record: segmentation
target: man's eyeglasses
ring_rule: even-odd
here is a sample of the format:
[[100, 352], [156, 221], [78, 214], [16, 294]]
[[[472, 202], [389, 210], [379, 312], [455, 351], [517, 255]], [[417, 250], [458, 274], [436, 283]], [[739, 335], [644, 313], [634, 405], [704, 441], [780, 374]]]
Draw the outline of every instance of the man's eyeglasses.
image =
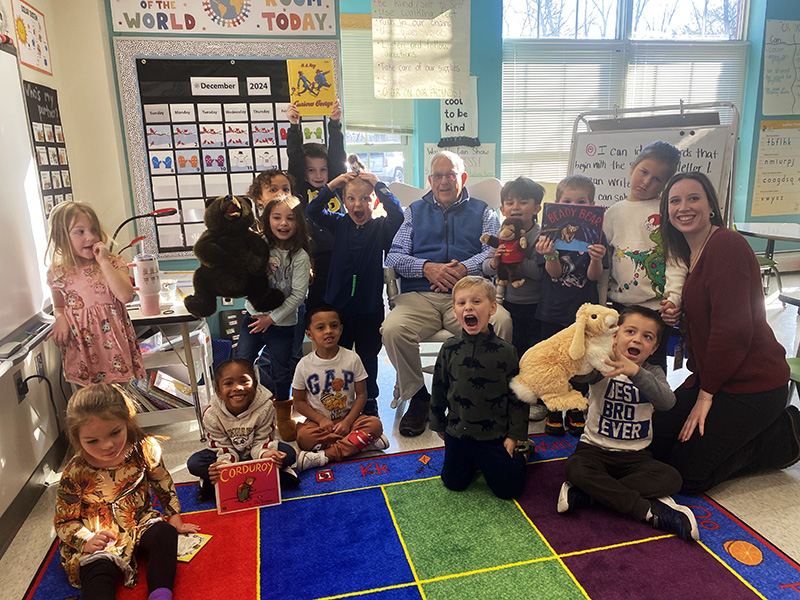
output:
[[435, 173], [432, 175], [432, 179], [438, 182], [442, 180], [442, 179], [446, 179], [452, 182], [456, 180], [459, 174], [455, 172], [449, 172], [447, 173]]

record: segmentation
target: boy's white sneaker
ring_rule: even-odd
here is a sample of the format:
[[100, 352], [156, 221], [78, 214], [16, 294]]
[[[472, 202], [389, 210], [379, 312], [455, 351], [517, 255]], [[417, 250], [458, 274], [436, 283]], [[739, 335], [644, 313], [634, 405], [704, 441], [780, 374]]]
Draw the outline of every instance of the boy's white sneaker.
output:
[[364, 447], [362, 451], [381, 450], [389, 449], [390, 445], [390, 441], [386, 436], [382, 434], [381, 436], [370, 444]]
[[328, 458], [323, 451], [300, 451], [297, 456], [296, 464], [298, 471], [303, 471], [312, 468], [320, 467], [328, 464]]

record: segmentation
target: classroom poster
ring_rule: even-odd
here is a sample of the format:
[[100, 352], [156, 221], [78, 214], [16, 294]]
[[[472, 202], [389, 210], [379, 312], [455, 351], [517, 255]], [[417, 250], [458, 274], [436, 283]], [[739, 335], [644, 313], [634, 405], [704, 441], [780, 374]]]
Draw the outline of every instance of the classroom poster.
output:
[[372, 0], [372, 15], [373, 64], [375, 80], [374, 89], [375, 98], [465, 98], [469, 97], [470, 0]]
[[44, 14], [23, 0], [12, 0], [12, 6], [14, 25], [20, 62], [24, 65], [52, 76], [52, 70], [49, 46], [45, 24]]
[[65, 140], [59, 109], [57, 91], [51, 88], [23, 80], [23, 87], [37, 162], [38, 178], [43, 200], [45, 215], [49, 216], [54, 206], [72, 196], [72, 185]]
[[789, 120], [785, 121], [762, 121], [761, 124], [751, 212], [752, 216], [797, 215], [800, 211], [800, 120]]
[[763, 93], [762, 110], [763, 115], [800, 115], [800, 21], [768, 20], [766, 26], [764, 53]]
[[329, 116], [337, 98], [333, 70], [333, 61], [329, 59], [309, 59], [290, 59], [286, 60], [291, 101], [295, 106], [302, 117], [311, 116]]
[[243, 36], [295, 37], [299, 36], [332, 37], [337, 35], [336, 2], [271, 0], [184, 0], [180, 2], [156, 0], [114, 0], [109, 2], [114, 33], [160, 34], [172, 37], [180, 35]]
[[541, 221], [541, 235], [553, 239], [555, 250], [567, 250], [585, 252], [589, 245], [599, 244], [601, 241], [605, 207], [596, 205], [559, 204], [546, 201], [543, 206]]
[[445, 150], [453, 152], [461, 157], [464, 161], [469, 179], [467, 185], [483, 179], [496, 177], [495, 161], [496, 147], [495, 143], [486, 143], [479, 146], [458, 146], [442, 148], [435, 144], [425, 144], [424, 148], [425, 158], [424, 162], [425, 168], [425, 182], [430, 174], [430, 160], [439, 152]]
[[440, 147], [445, 147], [463, 145], [476, 146], [481, 144], [478, 138], [478, 119], [477, 76], [470, 76], [470, 93], [467, 98], [457, 98], [440, 100], [440, 113], [441, 134]]
[[[289, 125], [286, 113], [289, 102], [289, 84], [286, 60], [250, 60], [150, 58], [136, 61], [145, 148], [144, 155], [154, 208], [178, 208], [178, 215], [156, 220], [156, 240], [159, 253], [190, 250], [205, 228], [203, 221], [205, 199], [230, 194], [245, 195], [255, 176], [266, 169], [288, 169], [287, 136]], [[324, 116], [303, 117], [304, 140], [326, 143]]]
[[279, 469], [271, 459], [261, 459], [219, 466], [219, 480], [215, 487], [218, 514], [224, 514], [273, 505], [281, 503], [281, 493], [279, 479]]

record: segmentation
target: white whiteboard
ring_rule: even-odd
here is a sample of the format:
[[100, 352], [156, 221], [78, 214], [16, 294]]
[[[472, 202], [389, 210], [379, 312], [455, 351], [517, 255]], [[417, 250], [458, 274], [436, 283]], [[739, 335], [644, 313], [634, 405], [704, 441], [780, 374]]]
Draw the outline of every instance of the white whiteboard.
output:
[[0, 209], [3, 221], [3, 232], [0, 236], [0, 279], [3, 283], [3, 292], [0, 304], [0, 341], [41, 311], [44, 299], [43, 257], [45, 240], [44, 219], [31, 138], [24, 100], [21, 80], [16, 55], [5, 45], [0, 47], [0, 119]]
[[570, 174], [583, 174], [592, 179], [596, 188], [595, 202], [607, 207], [628, 197], [629, 190], [631, 165], [643, 147], [654, 141], [666, 141], [677, 147], [682, 153], [679, 172], [700, 171], [709, 177], [718, 193], [721, 207], [725, 209], [734, 141], [730, 126], [718, 125], [681, 128], [665, 128], [630, 130], [588, 132], [578, 133], [573, 143], [572, 160], [569, 169]]

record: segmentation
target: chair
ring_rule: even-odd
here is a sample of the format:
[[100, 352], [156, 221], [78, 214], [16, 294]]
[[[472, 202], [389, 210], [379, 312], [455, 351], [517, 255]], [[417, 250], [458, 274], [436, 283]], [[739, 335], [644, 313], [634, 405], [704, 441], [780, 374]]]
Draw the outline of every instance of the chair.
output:
[[[799, 344], [794, 357], [787, 358], [786, 360], [790, 368], [790, 377], [789, 398], [791, 399], [792, 395], [800, 383], [800, 346]], [[798, 311], [800, 314], [800, 296], [798, 295], [787, 293], [780, 293], [779, 298], [784, 305], [789, 304], [798, 307]]]
[[[497, 178], [489, 178], [467, 186], [470, 195], [482, 200], [496, 211], [500, 205], [500, 191], [503, 185]], [[401, 206], [405, 209], [413, 202], [420, 199], [427, 191], [401, 182], [391, 182], [388, 187], [397, 198]], [[449, 330], [442, 328], [431, 336], [420, 341], [420, 355], [421, 359], [438, 356], [439, 346], [453, 335]], [[386, 287], [386, 294], [390, 310], [394, 308], [396, 297], [399, 293], [397, 275], [391, 267], [384, 267], [384, 283]], [[396, 380], [391, 404], [391, 408], [397, 408], [406, 400], [400, 397], [399, 385]], [[423, 365], [423, 372], [432, 374], [434, 365]], [[423, 348], [423, 344], [427, 345], [436, 344], [434, 351]]]

